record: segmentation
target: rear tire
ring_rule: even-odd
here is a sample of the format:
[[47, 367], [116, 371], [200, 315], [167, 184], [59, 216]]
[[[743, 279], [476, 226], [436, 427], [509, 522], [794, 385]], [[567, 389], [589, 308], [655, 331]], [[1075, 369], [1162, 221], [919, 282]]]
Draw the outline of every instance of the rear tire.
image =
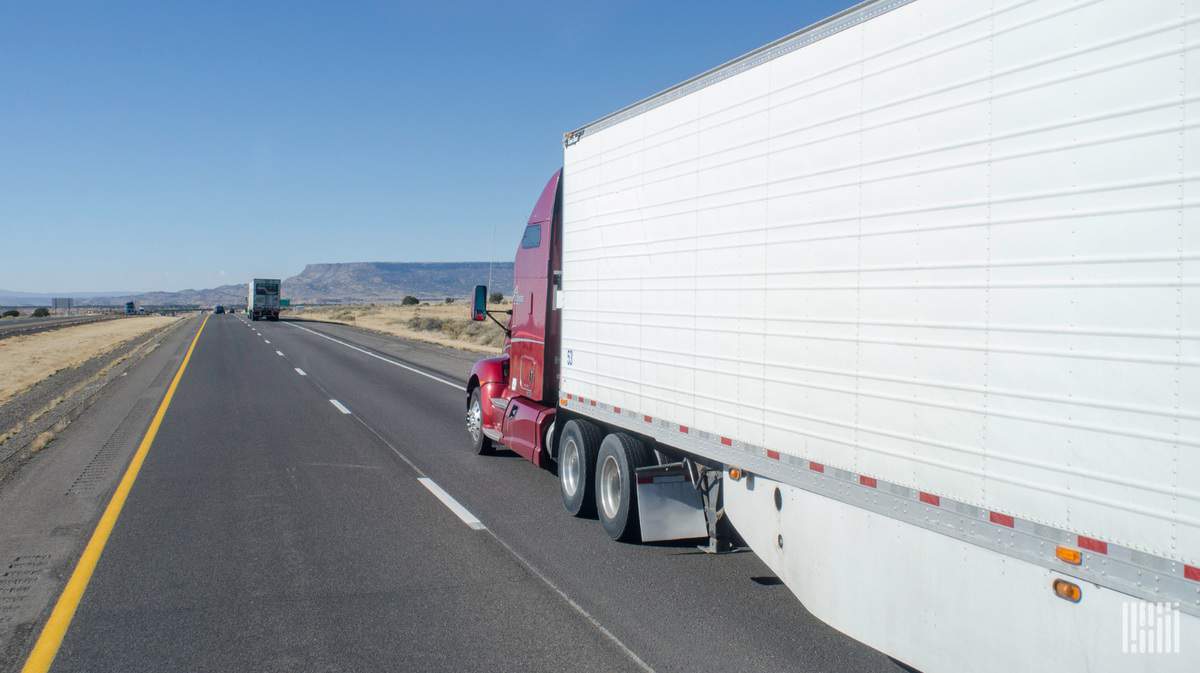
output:
[[581, 420], [570, 420], [565, 425], [560, 435], [557, 455], [559, 482], [564, 508], [575, 517], [590, 517], [595, 515], [594, 479], [593, 474], [602, 437], [601, 431], [594, 424]]
[[654, 464], [654, 455], [642, 442], [627, 434], [615, 433], [605, 437], [599, 449], [595, 479], [596, 507], [599, 518], [609, 536], [618, 541], [640, 541], [640, 529], [636, 491], [636, 469]]
[[483, 433], [483, 425], [481, 395], [479, 387], [472, 390], [468, 401], [466, 417], [466, 424], [472, 447], [472, 451], [477, 455], [491, 455], [494, 451], [493, 441]]

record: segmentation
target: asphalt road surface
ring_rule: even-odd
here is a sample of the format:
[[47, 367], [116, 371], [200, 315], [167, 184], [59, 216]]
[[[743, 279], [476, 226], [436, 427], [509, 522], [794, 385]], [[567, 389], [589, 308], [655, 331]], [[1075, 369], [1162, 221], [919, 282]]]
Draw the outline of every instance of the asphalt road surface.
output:
[[570, 518], [561, 508], [555, 475], [510, 454], [484, 458], [470, 454], [463, 424], [464, 383], [471, 356], [319, 323], [247, 322], [242, 316], [222, 315], [210, 318], [53, 664], [54, 671], [848, 671], [901, 671], [891, 660], [819, 623], [751, 553], [709, 556], [686, 544], [637, 545], [613, 543], [596, 521]]

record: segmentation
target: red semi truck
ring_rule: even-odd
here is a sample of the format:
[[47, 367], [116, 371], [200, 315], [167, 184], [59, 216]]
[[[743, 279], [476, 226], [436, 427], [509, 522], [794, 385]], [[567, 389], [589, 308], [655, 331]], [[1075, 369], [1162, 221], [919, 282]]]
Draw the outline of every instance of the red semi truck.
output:
[[[562, 166], [541, 191], [518, 246], [505, 354], [476, 363], [467, 390], [467, 427], [476, 452], [503, 445], [538, 465], [556, 463], [563, 505], [572, 515], [597, 517], [611, 537], [629, 542], [709, 537], [709, 550], [731, 545], [724, 521], [822, 621], [922, 671], [1200, 671], [1200, 297], [1197, 278], [1199, 127], [1186, 117], [1200, 102], [1200, 2], [873, 0], [855, 7], [566, 134]], [[472, 318], [488, 319], [487, 288], [478, 287]]]

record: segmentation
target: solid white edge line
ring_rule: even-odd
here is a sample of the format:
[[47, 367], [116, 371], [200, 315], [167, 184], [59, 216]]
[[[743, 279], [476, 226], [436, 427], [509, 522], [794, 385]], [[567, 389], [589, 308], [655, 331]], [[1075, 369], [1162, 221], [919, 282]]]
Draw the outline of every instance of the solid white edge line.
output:
[[467, 509], [431, 479], [427, 477], [419, 477], [418, 481], [462, 521], [473, 530], [483, 530], [487, 527]]
[[278, 350], [274, 351], [278, 354], [277, 355], [282, 357], [283, 356], [285, 355], [280, 351]]
[[297, 373], [301, 376], [307, 376], [307, 374], [300, 368], [294, 368]]
[[459, 390], [465, 390], [464, 386], [452, 382], [410, 366], [389, 359], [337, 339], [307, 328], [287, 322], [288, 326], [294, 327], [339, 344], [351, 349], [401, 368], [431, 379], [452, 387]]
[[[531, 573], [558, 596], [566, 604], [628, 657], [639, 668], [648, 673], [655, 673], [655, 670], [644, 661], [631, 649], [584, 608], [574, 600], [534, 565], [492, 530], [484, 527], [482, 533], [488, 535]], [[423, 472], [416, 464], [359, 416], [352, 417], [376, 437], [421, 478], [426, 478]]]
[[351, 414], [351, 411], [336, 399], [329, 399], [330, 403], [342, 413], [345, 414]]

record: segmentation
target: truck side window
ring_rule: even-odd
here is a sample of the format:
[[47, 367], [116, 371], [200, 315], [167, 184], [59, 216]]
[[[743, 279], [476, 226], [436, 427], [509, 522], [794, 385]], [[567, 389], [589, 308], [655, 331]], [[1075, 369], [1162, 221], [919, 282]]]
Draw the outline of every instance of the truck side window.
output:
[[541, 238], [541, 224], [531, 224], [526, 227], [520, 246], [524, 249], [536, 248], [540, 246]]

